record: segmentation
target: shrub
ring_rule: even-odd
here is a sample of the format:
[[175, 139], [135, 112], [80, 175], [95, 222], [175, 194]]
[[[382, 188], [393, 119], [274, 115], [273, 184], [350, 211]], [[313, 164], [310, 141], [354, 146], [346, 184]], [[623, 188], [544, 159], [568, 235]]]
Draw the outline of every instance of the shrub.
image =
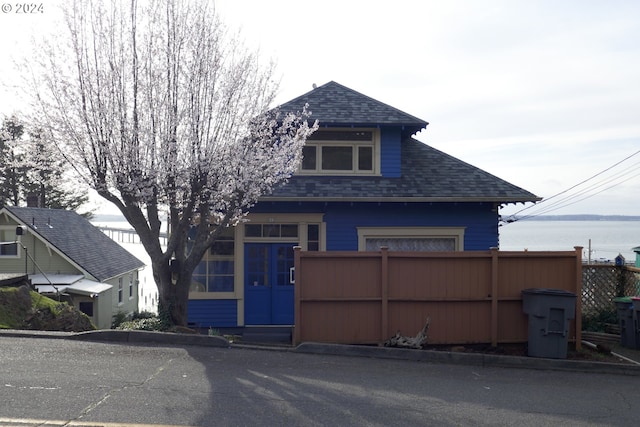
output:
[[607, 309], [603, 309], [593, 314], [583, 314], [582, 319], [582, 330], [586, 331], [595, 332], [605, 332], [606, 324], [617, 324], [618, 320], [617, 311], [614, 309], [609, 310]]
[[121, 330], [133, 330], [156, 331], [163, 331], [165, 330], [162, 325], [162, 323], [159, 318], [155, 317], [150, 318], [141, 318], [133, 320], [123, 322], [114, 329]]

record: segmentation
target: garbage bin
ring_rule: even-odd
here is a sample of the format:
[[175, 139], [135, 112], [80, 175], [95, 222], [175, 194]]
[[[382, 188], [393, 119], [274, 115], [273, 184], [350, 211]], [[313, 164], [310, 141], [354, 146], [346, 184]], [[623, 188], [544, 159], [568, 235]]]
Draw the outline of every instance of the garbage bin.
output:
[[640, 297], [632, 297], [633, 315], [632, 324], [633, 334], [635, 338], [635, 348], [640, 350]]
[[634, 324], [634, 311], [631, 297], [620, 297], [614, 298], [614, 302], [616, 305], [618, 318], [618, 322], [620, 330], [620, 342], [623, 347], [636, 349], [637, 345], [636, 332], [637, 328]]
[[523, 312], [528, 315], [529, 322], [528, 331], [528, 355], [532, 357], [540, 357], [562, 359], [567, 357], [569, 326], [569, 321], [575, 317], [575, 309], [576, 295], [566, 290], [533, 288], [522, 290]]

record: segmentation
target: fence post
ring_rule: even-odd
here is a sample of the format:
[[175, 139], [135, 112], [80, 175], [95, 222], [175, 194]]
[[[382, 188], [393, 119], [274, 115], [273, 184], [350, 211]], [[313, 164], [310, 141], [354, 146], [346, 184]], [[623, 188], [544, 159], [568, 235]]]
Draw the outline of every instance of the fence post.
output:
[[301, 278], [301, 246], [295, 246], [294, 251], [294, 322], [292, 338], [292, 345], [296, 345], [300, 342], [301, 328]]
[[388, 247], [380, 247], [381, 255], [381, 268], [380, 272], [381, 276], [381, 332], [380, 336], [382, 341], [386, 340], [388, 333], [388, 288], [389, 284], [388, 261]]
[[576, 350], [581, 350], [582, 345], [581, 341], [582, 317], [582, 259], [581, 259], [583, 247], [579, 246], [574, 247], [576, 254], [576, 275], [575, 279], [576, 307], [575, 325], [576, 333], [576, 339], [575, 346]]
[[499, 256], [498, 248], [492, 246], [491, 251], [491, 345], [496, 348], [498, 344], [498, 276]]

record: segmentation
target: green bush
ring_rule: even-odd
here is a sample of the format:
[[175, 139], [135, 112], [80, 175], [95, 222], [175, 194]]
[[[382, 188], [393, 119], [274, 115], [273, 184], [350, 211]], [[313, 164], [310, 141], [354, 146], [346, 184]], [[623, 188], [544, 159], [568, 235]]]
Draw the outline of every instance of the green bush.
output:
[[603, 309], [594, 314], [588, 314], [590, 315], [582, 314], [582, 330], [592, 332], [605, 332], [606, 324], [617, 324], [618, 320], [617, 311], [614, 309], [609, 310]]

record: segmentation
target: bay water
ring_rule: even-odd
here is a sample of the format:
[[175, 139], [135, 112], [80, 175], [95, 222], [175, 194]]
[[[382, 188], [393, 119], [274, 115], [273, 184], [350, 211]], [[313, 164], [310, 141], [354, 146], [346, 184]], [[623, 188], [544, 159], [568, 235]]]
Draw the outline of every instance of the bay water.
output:
[[[520, 251], [524, 250], [535, 251], [571, 251], [576, 246], [583, 246], [583, 261], [589, 259], [600, 261], [608, 260], [612, 261], [620, 254], [625, 257], [627, 263], [633, 263], [635, 259], [634, 247], [640, 247], [640, 221], [622, 221], [602, 220], [598, 221], [540, 220], [520, 220], [512, 223], [504, 224], [499, 228], [500, 250], [509, 251]], [[589, 246], [592, 250], [589, 255]]]

